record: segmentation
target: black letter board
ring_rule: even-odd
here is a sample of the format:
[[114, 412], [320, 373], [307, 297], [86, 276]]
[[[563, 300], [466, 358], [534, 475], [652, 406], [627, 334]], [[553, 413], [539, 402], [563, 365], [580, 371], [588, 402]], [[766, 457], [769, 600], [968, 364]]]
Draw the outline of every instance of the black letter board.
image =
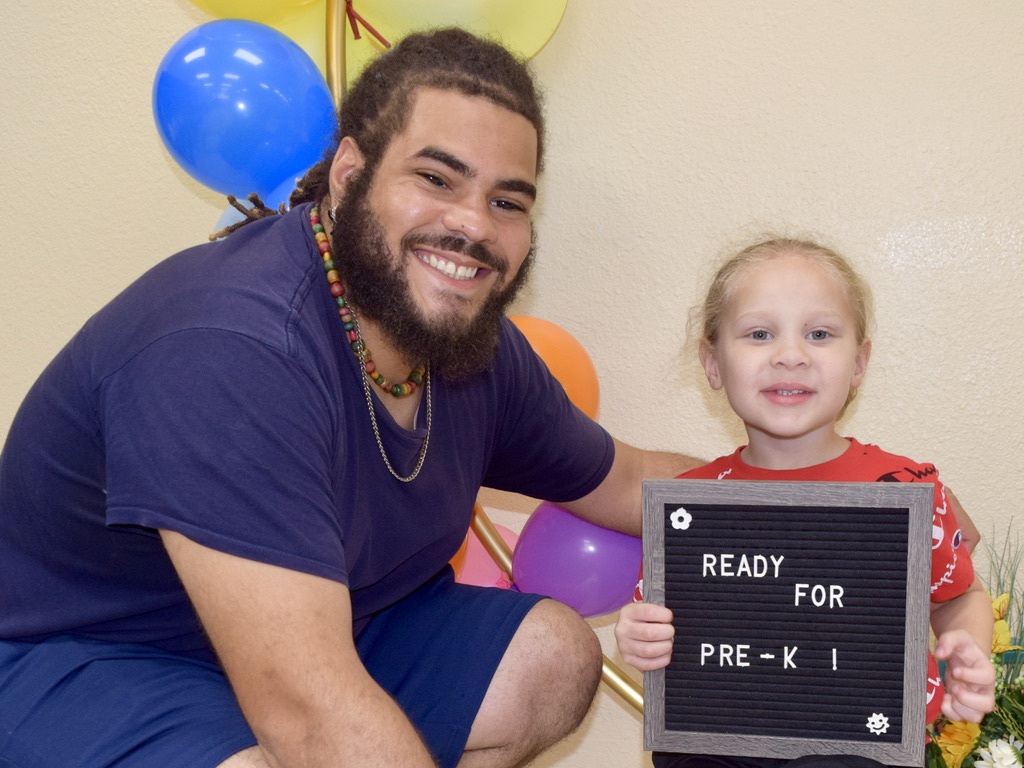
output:
[[672, 608], [676, 633], [670, 666], [645, 675], [644, 749], [704, 754], [789, 758], [812, 754], [856, 754], [894, 765], [924, 764], [930, 565], [934, 489], [932, 484], [644, 480], [643, 519], [644, 600]]

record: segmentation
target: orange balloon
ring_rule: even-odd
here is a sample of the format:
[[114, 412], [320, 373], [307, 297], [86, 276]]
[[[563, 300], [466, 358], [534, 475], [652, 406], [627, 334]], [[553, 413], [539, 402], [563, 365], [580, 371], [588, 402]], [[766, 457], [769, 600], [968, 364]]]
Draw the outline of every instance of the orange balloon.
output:
[[584, 347], [570, 334], [559, 326], [549, 321], [529, 316], [510, 316], [512, 321], [526, 337], [535, 351], [562, 386], [569, 398], [577, 407], [591, 418], [596, 420], [599, 404], [599, 386], [596, 371], [591, 360]]
[[469, 542], [469, 535], [467, 534], [459, 548], [448, 563], [452, 566], [457, 581], [464, 566]]

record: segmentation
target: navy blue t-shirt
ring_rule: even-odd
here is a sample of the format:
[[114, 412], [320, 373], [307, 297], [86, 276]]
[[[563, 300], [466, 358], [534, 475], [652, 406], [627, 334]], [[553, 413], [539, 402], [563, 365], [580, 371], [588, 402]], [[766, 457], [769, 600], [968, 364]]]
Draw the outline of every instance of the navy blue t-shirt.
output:
[[[186, 250], [155, 266], [91, 319], [39, 377], [14, 420], [0, 460], [0, 637], [31, 639], [68, 633], [101, 639], [148, 643], [172, 651], [208, 656], [209, 645], [156, 531], [167, 528], [220, 551], [317, 575], [349, 585], [356, 628], [375, 612], [399, 600], [444, 567], [466, 535], [477, 490], [485, 485], [554, 501], [577, 499], [597, 487], [612, 465], [614, 447], [606, 432], [576, 409], [513, 324], [505, 320], [493, 368], [467, 382], [451, 383], [435, 376], [429, 450], [420, 475], [408, 484], [394, 479], [385, 467], [373, 434], [358, 364], [343, 334], [308, 221], [308, 205], [287, 214], [250, 224], [224, 240]], [[404, 430], [379, 403], [375, 410], [384, 446], [396, 471], [405, 475], [414, 468], [426, 429], [422, 405], [414, 431]]]

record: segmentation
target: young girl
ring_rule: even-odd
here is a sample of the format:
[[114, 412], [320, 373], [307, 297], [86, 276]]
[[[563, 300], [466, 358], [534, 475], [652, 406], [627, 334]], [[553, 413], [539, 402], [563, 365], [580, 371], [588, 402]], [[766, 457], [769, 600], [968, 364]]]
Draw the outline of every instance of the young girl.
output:
[[[994, 707], [995, 671], [989, 659], [993, 623], [989, 599], [975, 579], [969, 551], [954, 513], [955, 501], [942, 486], [934, 468], [840, 435], [835, 426], [863, 380], [872, 345], [867, 336], [870, 290], [844, 258], [814, 242], [774, 238], [748, 247], [728, 260], [716, 274], [700, 313], [699, 357], [712, 389], [723, 389], [733, 410], [744, 422], [749, 444], [681, 477], [706, 479], [840, 481], [924, 481], [936, 484], [931, 585], [931, 625], [937, 637], [934, 656], [947, 662], [944, 687], [933, 658], [929, 659], [928, 722], [942, 713], [953, 720], [977, 722]], [[614, 632], [623, 660], [641, 670], [655, 670], [670, 663], [674, 631], [670, 609], [638, 602], [623, 607]], [[691, 766], [778, 766], [785, 761], [654, 753], [654, 765], [660, 768]], [[872, 761], [843, 763], [834, 758], [821, 758], [821, 765], [868, 764]], [[973, 540], [977, 532], [965, 517], [965, 530]]]

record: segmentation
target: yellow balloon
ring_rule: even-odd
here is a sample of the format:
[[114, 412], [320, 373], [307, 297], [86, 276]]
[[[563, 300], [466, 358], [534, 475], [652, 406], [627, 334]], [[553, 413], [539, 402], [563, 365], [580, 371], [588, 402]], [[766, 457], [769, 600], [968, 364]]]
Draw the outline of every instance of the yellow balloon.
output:
[[307, 6], [314, 4], [317, 0], [192, 0], [193, 4], [202, 10], [217, 18], [227, 18], [244, 19], [263, 23], [271, 26], [288, 18], [303, 10]]
[[327, 77], [326, 62], [326, 0], [310, 0], [299, 12], [271, 25], [301, 47], [317, 66], [323, 76]]
[[[355, 0], [352, 7], [362, 18], [392, 45], [411, 32], [436, 27], [457, 26], [481, 36], [495, 39], [520, 56], [531, 58], [543, 47], [554, 33], [564, 14], [567, 0]], [[346, 24], [346, 79], [350, 84], [371, 59], [386, 48], [363, 25], [359, 25], [361, 39], [355, 41], [351, 25]]]

